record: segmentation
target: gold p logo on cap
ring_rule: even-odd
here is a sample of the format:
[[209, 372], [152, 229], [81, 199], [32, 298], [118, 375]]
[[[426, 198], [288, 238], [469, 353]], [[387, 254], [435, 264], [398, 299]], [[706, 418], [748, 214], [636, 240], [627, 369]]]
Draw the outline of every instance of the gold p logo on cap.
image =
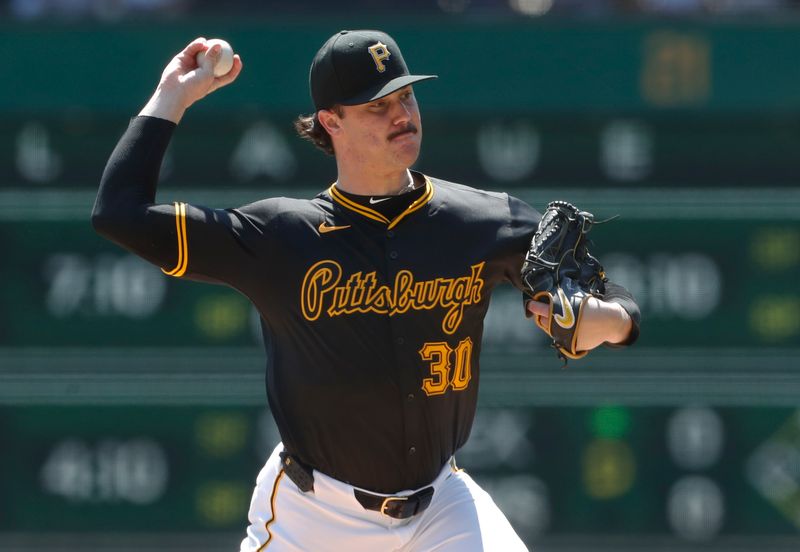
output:
[[368, 48], [369, 51], [372, 56], [377, 68], [378, 72], [382, 73], [386, 70], [386, 66], [382, 62], [387, 59], [392, 55], [388, 50], [386, 45], [380, 42], [376, 43]]

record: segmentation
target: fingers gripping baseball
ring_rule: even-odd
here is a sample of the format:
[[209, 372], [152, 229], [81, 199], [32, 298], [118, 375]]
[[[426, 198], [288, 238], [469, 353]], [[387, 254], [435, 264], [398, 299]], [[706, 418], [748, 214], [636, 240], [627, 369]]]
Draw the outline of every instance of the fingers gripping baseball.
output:
[[239, 55], [233, 55], [233, 61], [230, 70], [221, 76], [214, 76], [214, 68], [219, 60], [222, 47], [219, 43], [208, 45], [208, 40], [203, 37], [198, 37], [190, 43], [179, 53], [172, 58], [163, 71], [155, 93], [140, 114], [155, 116], [178, 122], [184, 113], [192, 104], [218, 89], [231, 83], [237, 78], [242, 69], [242, 61]]
[[218, 89], [234, 81], [238, 76], [242, 68], [241, 58], [237, 54], [233, 56], [233, 63], [231, 69], [223, 75], [215, 76], [215, 65], [220, 62], [223, 45], [218, 41], [211, 42], [200, 36], [193, 41], [171, 61], [162, 75], [162, 86], [175, 87], [183, 92], [186, 107]]

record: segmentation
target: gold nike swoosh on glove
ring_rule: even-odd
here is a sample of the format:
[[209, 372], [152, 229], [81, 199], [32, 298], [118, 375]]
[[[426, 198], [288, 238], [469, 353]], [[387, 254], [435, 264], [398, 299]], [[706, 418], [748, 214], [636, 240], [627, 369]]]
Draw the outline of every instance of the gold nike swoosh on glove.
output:
[[350, 228], [350, 225], [336, 226], [328, 226], [324, 221], [318, 226], [318, 231], [322, 234], [339, 230]]
[[554, 319], [562, 328], [569, 329], [575, 324], [575, 318], [571, 303], [560, 286], [557, 291], [559, 297], [565, 314], [563, 315], [554, 314]]

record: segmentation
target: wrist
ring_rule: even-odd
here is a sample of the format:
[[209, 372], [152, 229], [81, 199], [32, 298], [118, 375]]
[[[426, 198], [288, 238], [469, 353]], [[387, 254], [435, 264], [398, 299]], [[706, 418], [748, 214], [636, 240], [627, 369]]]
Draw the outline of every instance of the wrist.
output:
[[152, 96], [139, 113], [139, 115], [155, 117], [167, 120], [177, 124], [183, 116], [187, 108], [178, 94], [166, 92], [159, 86]]
[[633, 325], [633, 321], [628, 313], [620, 304], [612, 303], [615, 306], [619, 316], [614, 339], [611, 343], [618, 344], [627, 341], [631, 333]]

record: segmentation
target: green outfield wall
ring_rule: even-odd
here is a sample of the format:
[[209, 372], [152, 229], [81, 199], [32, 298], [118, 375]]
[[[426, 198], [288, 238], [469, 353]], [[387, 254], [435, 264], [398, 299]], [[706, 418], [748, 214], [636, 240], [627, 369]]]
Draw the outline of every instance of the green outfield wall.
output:
[[519, 292], [506, 285], [496, 288], [485, 323], [478, 416], [469, 442], [457, 459], [491, 494], [530, 547], [555, 552], [796, 552], [800, 547], [800, 227], [800, 19], [779, 21], [484, 19], [461, 17], [189, 19], [116, 24], [0, 23], [0, 359], [0, 551], [217, 551], [235, 549], [243, 535], [251, 488], [266, 455], [280, 438], [265, 405], [264, 362], [258, 316], [244, 297], [223, 286], [178, 281], [96, 235], [89, 219], [100, 175], [119, 135], [151, 94], [168, 59], [197, 35], [226, 37], [243, 57], [246, 68], [237, 82], [191, 108], [177, 129], [161, 170], [158, 199], [230, 208], [269, 196], [311, 197], [336, 179], [335, 162], [292, 134], [292, 118], [311, 109], [307, 88], [308, 64], [319, 45], [339, 28], [382, 28], [396, 37], [413, 71], [441, 77], [416, 87], [424, 124], [423, 150], [416, 168], [436, 177], [514, 194], [541, 210], [552, 199], [568, 200], [610, 222], [592, 229], [593, 248], [612, 279], [631, 289], [642, 309], [642, 338], [628, 351], [598, 350], [564, 368], [541, 332], [522, 316]]
[[317, 48], [335, 31], [352, 26], [385, 28], [398, 40], [413, 71], [438, 74], [441, 80], [421, 87], [427, 108], [435, 110], [482, 112], [499, 108], [511, 112], [675, 109], [737, 111], [796, 111], [800, 106], [800, 69], [793, 54], [800, 48], [800, 21], [707, 24], [665, 20], [607, 23], [515, 20], [417, 19], [259, 19], [183, 20], [179, 22], [97, 26], [3, 24], [0, 28], [0, 55], [4, 61], [5, 84], [0, 89], [0, 110], [8, 112], [74, 109], [131, 112], [151, 92], [166, 61], [195, 36], [222, 36], [228, 39], [245, 60], [245, 71], [236, 86], [207, 102], [209, 107], [256, 105], [271, 111], [308, 111], [310, 107], [306, 91], [308, 66]]

